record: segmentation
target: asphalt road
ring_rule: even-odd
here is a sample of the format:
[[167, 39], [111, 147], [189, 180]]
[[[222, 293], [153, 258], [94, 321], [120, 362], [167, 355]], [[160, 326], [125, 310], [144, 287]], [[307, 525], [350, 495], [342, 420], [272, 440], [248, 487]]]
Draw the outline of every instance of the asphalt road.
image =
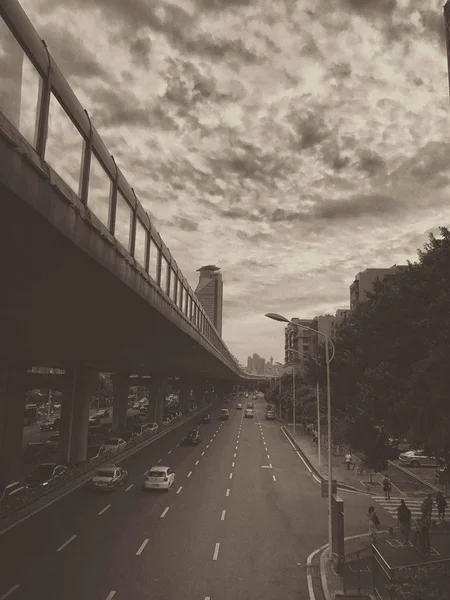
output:
[[[315, 549], [327, 542], [327, 501], [320, 498], [319, 488], [275, 422], [264, 420], [265, 401], [258, 399], [255, 419], [243, 419], [243, 412], [234, 408], [235, 401], [230, 402], [230, 421], [217, 421], [217, 410], [210, 425], [201, 425], [202, 442], [196, 447], [178, 445], [193, 423], [181, 426], [121, 463], [130, 474], [128, 485], [111, 494], [94, 494], [84, 489], [76, 490], [0, 536], [0, 599], [26, 600], [122, 600], [148, 599], [169, 600], [247, 600], [254, 598], [260, 600], [299, 600], [308, 598], [305, 571], [306, 558]], [[140, 488], [145, 470], [156, 464], [171, 466], [176, 474], [175, 486], [168, 492], [142, 492]], [[349, 502], [366, 502], [355, 495]]]

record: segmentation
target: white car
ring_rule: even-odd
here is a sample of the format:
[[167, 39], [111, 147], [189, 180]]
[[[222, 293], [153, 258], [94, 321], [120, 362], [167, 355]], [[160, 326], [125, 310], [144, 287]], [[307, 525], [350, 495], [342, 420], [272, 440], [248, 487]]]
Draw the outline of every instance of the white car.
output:
[[125, 447], [126, 445], [126, 441], [122, 438], [116, 437], [113, 437], [106, 439], [105, 442], [101, 448], [101, 451], [110, 450], [119, 450]]
[[88, 485], [90, 489], [98, 491], [112, 491], [128, 481], [128, 472], [125, 470], [114, 465], [107, 465], [98, 469], [94, 477], [90, 480]]
[[108, 409], [101, 409], [96, 412], [94, 416], [95, 417], [97, 417], [101, 419], [104, 418], [109, 418], [109, 416], [110, 414]]
[[242, 403], [238, 403], [236, 406], [236, 409], [242, 409], [243, 407]]
[[252, 409], [247, 408], [245, 411], [245, 418], [253, 418], [254, 414]]
[[428, 466], [433, 466], [438, 465], [438, 461], [435, 457], [431, 457], [426, 454], [423, 450], [410, 450], [399, 454], [399, 461], [411, 467]]
[[164, 489], [168, 491], [175, 481], [175, 475], [171, 468], [166, 466], [153, 466], [150, 470], [146, 472], [144, 481], [142, 487], [143, 490], [156, 489]]

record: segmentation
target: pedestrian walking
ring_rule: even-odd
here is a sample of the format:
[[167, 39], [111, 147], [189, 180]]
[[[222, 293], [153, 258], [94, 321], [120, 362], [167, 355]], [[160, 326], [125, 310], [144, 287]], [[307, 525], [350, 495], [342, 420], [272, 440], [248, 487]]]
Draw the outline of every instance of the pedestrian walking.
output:
[[424, 499], [421, 509], [422, 514], [424, 515], [428, 515], [431, 519], [432, 515], [433, 505], [433, 499], [431, 494], [427, 494], [429, 495]]
[[404, 535], [406, 541], [409, 542], [409, 536], [411, 528], [411, 523], [412, 517], [411, 510], [406, 506], [405, 500], [401, 500], [400, 506], [397, 509], [398, 524], [400, 532]]
[[350, 452], [348, 452], [345, 456], [345, 463], [347, 467], [347, 470], [350, 470], [352, 462], [352, 456]]
[[423, 544], [423, 550], [424, 554], [431, 554], [431, 542], [430, 535], [431, 521], [431, 517], [429, 514], [425, 514], [420, 518], [421, 524], [421, 533]]
[[385, 499], [390, 500], [390, 495], [392, 487], [392, 485], [387, 473], [386, 473], [382, 483], [384, 492], [385, 494]]
[[380, 522], [374, 507], [370, 506], [368, 510], [369, 532], [373, 543], [375, 543], [376, 539], [377, 532], [380, 526]]
[[445, 512], [447, 504], [446, 498], [444, 496], [441, 491], [439, 491], [436, 496], [436, 502], [438, 513], [438, 517], [439, 521], [444, 522], [445, 520]]

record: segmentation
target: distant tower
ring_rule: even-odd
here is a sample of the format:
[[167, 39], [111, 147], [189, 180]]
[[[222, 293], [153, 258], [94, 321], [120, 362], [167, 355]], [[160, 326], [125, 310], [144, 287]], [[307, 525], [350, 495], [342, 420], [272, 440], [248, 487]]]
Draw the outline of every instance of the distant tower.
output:
[[221, 337], [222, 334], [222, 316], [223, 294], [223, 286], [222, 275], [219, 267], [212, 265], [208, 265], [202, 267], [197, 270], [200, 274], [199, 281], [195, 293], [212, 323]]

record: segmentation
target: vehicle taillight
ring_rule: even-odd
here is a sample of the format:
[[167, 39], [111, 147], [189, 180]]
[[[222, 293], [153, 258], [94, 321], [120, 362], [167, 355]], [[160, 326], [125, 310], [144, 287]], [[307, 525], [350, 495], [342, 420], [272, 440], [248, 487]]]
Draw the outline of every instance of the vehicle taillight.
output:
[[165, 478], [163, 479], [165, 482], [169, 480], [168, 479], [167, 477], [163, 477]]

